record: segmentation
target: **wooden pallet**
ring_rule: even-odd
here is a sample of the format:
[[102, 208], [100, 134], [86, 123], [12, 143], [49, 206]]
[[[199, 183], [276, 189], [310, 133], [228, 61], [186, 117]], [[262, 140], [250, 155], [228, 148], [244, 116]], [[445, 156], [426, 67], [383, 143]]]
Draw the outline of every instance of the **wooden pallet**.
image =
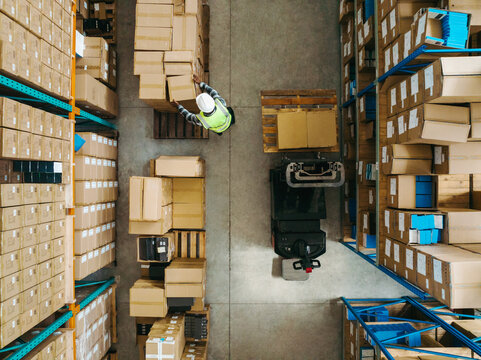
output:
[[175, 253], [176, 257], [189, 258], [206, 258], [206, 236], [205, 231], [174, 231], [175, 247]]
[[186, 121], [183, 116], [178, 113], [170, 113], [154, 111], [154, 116], [153, 137], [156, 139], [209, 139], [209, 131], [203, 127], [194, 125], [191, 123]]
[[311, 90], [265, 90], [261, 91], [263, 143], [265, 153], [289, 152], [340, 152], [339, 145], [331, 147], [306, 149], [284, 150], [279, 150], [277, 142], [277, 116], [279, 113], [296, 111], [298, 109], [320, 109], [324, 108], [331, 109], [337, 109], [337, 99], [335, 90], [330, 90], [315, 89]]

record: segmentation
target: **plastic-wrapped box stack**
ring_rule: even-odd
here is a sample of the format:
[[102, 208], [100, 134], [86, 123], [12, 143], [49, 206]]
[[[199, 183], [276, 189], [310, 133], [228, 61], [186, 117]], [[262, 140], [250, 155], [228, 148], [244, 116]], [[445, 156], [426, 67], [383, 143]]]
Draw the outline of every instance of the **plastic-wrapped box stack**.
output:
[[139, 98], [159, 111], [168, 111], [175, 112], [176, 108], [171, 103], [176, 100], [192, 111], [196, 111], [195, 99], [200, 90], [193, 81], [194, 73], [202, 80], [207, 81], [208, 61], [208, 43], [209, 7], [200, 0], [171, 1], [164, 1], [160, 4], [154, 4], [147, 0], [138, 0], [136, 10], [135, 46], [134, 63], [134, 75], [140, 75], [139, 92]]
[[115, 250], [116, 224], [115, 220], [116, 202], [118, 195], [117, 166], [117, 140], [108, 138], [94, 133], [78, 133], [86, 142], [76, 154], [75, 161], [76, 165], [75, 178], [76, 183], [75, 198], [76, 202], [75, 237], [75, 278], [79, 280], [107, 265], [115, 261]]

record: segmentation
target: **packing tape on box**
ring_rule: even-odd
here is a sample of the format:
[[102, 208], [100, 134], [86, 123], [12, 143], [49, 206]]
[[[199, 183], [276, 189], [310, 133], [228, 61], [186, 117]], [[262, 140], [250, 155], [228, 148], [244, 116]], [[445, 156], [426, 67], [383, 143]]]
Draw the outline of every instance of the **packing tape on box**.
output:
[[140, 17], [155, 17], [153, 18], [160, 17], [171, 18], [172, 16], [172, 14], [156, 13], [138, 13], [136, 14]]
[[156, 89], [164, 89], [165, 87], [165, 83], [163, 84], [143, 84], [140, 86], [141, 88]]
[[173, 90], [188, 90], [192, 89], [192, 85], [182, 85], [180, 86], [171, 86], [170, 89]]
[[137, 64], [142, 65], [162, 65], [162, 62], [154, 61], [137, 61], [136, 60]]
[[136, 38], [140, 40], [153, 40], [166, 41], [170, 41], [171, 39], [170, 37], [154, 36], [140, 35], [136, 37]]

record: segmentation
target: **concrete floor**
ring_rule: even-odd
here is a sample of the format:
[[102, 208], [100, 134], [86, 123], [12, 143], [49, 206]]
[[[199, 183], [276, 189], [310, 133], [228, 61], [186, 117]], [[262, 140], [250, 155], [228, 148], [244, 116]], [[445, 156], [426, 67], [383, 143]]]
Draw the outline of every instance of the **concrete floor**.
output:
[[277, 258], [270, 246], [270, 202], [268, 168], [278, 160], [276, 156], [264, 154], [262, 148], [260, 99], [259, 90], [264, 89], [307, 88], [339, 88], [339, 37], [337, 0], [211, 0], [210, 75], [211, 83], [235, 110], [237, 122], [230, 132], [221, 137], [214, 135], [207, 141], [152, 140], [152, 110], [138, 99], [138, 78], [133, 75], [133, 46], [135, 15], [135, 0], [118, 1], [118, 60], [120, 115], [117, 121], [120, 133], [119, 174], [121, 195], [118, 204], [118, 267], [107, 271], [119, 276], [118, 311], [119, 350], [122, 359], [137, 359], [134, 319], [129, 317], [129, 289], [139, 276], [139, 266], [136, 262], [135, 237], [128, 235], [128, 178], [134, 175], [148, 175], [148, 160], [159, 155], [201, 155], [207, 162], [207, 302], [212, 305], [209, 358], [214, 360], [231, 359], [341, 359], [341, 306], [338, 300], [340, 296], [354, 297], [399, 296], [408, 292], [387, 277], [337, 243], [340, 237], [338, 189], [327, 191], [328, 219], [322, 222], [329, 239], [327, 253], [321, 257], [322, 268], [315, 271], [307, 282], [287, 282], [273, 274], [273, 260]]

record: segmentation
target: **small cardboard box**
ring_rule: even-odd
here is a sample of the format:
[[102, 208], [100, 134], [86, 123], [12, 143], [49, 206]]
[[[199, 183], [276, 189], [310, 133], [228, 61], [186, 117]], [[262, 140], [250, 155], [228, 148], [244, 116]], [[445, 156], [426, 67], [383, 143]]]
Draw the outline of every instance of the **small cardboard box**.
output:
[[0, 207], [18, 206], [23, 203], [23, 189], [24, 185], [20, 184], [0, 184]]
[[163, 282], [154, 280], [138, 279], [130, 290], [130, 316], [137, 317], [165, 317], [168, 309], [165, 291]]
[[444, 146], [434, 146], [434, 172], [437, 174], [470, 174], [481, 173], [481, 160], [478, 155], [481, 154], [481, 143], [473, 142], [469, 143], [459, 144], [455, 144]]
[[205, 203], [190, 203], [186, 204], [182, 203], [174, 203], [172, 212], [173, 218], [172, 227], [175, 229], [204, 229], [205, 225]]
[[279, 113], [277, 116], [277, 137], [279, 149], [292, 149], [307, 148], [307, 119], [306, 112], [302, 111], [292, 112]]
[[200, 283], [182, 284], [178, 284], [170, 283], [165, 285], [166, 289], [166, 297], [185, 297], [192, 298], [203, 297], [205, 294], [205, 285]]
[[167, 76], [179, 76], [186, 75], [190, 76], [193, 74], [194, 70], [192, 65], [193, 64], [184, 62], [185, 63], [179, 62], [170, 62], [164, 64], [165, 74]]
[[[188, 50], [195, 51], [197, 43], [199, 36], [199, 29], [196, 17], [194, 16], [173, 16], [173, 31], [172, 46], [172, 50]], [[170, 50], [169, 48], [164, 50]]]
[[2, 144], [0, 156], [6, 158], [18, 158], [18, 131], [12, 129], [2, 128], [0, 130], [0, 140]]
[[22, 227], [24, 224], [24, 208], [21, 206], [14, 207], [0, 208], [0, 229], [3, 231], [16, 229]]
[[34, 245], [36, 244], [30, 244], [28, 243], [23, 246], [21, 245], [24, 243], [23, 238], [23, 229], [16, 229], [12, 230], [0, 232], [0, 254], [3, 254], [18, 250], [22, 247], [26, 247], [27, 246]]
[[150, 27], [171, 28], [173, 19], [173, 6], [171, 5], [145, 4], [137, 3], [136, 8], [136, 21], [135, 23], [136, 27]]
[[480, 61], [481, 57], [446, 57], [438, 60], [424, 69], [424, 97], [426, 102], [437, 103], [456, 103], [477, 102], [481, 101], [481, 68]]
[[135, 38], [134, 49], [137, 50], [160, 51], [167, 51], [171, 50], [172, 46], [172, 28], [146, 27], [135, 27]]
[[180, 177], [205, 177], [205, 161], [201, 158], [197, 156], [159, 156], [159, 157], [151, 161], [151, 176]]
[[167, 100], [166, 87], [166, 76], [162, 73], [157, 74], [140, 74], [139, 89], [139, 99], [146, 100]]
[[172, 211], [172, 204], [162, 207], [162, 215], [161, 220], [155, 221], [129, 221], [129, 233], [132, 234], [155, 235], [162, 235], [168, 232], [173, 228]]
[[164, 52], [160, 51], [134, 51], [134, 75], [149, 74], [149, 75], [158, 74], [164, 74]]
[[477, 225], [481, 219], [481, 211], [468, 209], [443, 209], [443, 213], [445, 216], [445, 221], [442, 239], [444, 243], [449, 244], [478, 243], [481, 235], [481, 230]]
[[14, 129], [18, 128], [17, 114], [18, 104], [16, 101], [6, 98], [0, 98], [0, 115], [1, 113], [0, 122], [0, 126], [3, 127]]
[[169, 91], [169, 99], [172, 101], [195, 101], [197, 94], [197, 88], [194, 83], [191, 75], [184, 75], [180, 76], [172, 76], [167, 78], [168, 85]]
[[393, 145], [382, 146], [382, 169], [384, 174], [413, 174], [418, 175], [431, 174], [432, 168], [432, 150], [430, 145], [407, 145], [393, 144]]
[[202, 283], [205, 281], [206, 271], [206, 259], [197, 259], [175, 258], [172, 262], [165, 270], [165, 280], [166, 284], [176, 283], [177, 284]]
[[185, 51], [179, 50], [175, 50], [177, 51], [167, 51], [164, 53], [164, 57], [163, 61], [166, 63], [194, 63], [195, 59], [194, 55], [194, 51], [184, 50]]
[[337, 110], [324, 110], [322, 111], [310, 111], [306, 113], [307, 123], [307, 147], [312, 148], [328, 147], [337, 145]]
[[[20, 293], [23, 285], [27, 286], [31, 283], [22, 281], [24, 277], [22, 272], [17, 272], [12, 274], [3, 276], [0, 280], [0, 289], [1, 287], [0, 301], [4, 301]], [[31, 280], [36, 280], [36, 275], [35, 277], [36, 271], [31, 275]]]

